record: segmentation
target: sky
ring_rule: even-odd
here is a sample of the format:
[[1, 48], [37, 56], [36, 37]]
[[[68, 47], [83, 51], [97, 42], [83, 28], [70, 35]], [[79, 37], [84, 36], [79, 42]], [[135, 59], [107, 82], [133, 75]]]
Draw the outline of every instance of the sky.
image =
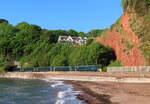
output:
[[79, 32], [81, 31], [85, 32], [89, 32], [90, 30], [97, 29], [102, 29], [109, 28], [122, 14], [122, 9], [120, 5], [121, 0], [0, 0], [1, 5], [0, 8], [0, 18], [8, 20], [10, 24], [14, 25], [14, 26], [21, 22], [27, 22], [30, 24], [35, 24], [40, 26], [44, 29], [55, 30], [59, 29], [66, 30], [73, 29]]

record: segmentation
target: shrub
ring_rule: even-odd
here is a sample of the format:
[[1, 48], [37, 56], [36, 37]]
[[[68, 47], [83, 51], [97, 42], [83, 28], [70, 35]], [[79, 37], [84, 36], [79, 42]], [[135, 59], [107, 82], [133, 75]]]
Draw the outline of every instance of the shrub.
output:
[[147, 0], [147, 4], [150, 5], [150, 0]]
[[111, 63], [107, 66], [110, 67], [118, 67], [123, 66], [121, 62], [122, 61], [115, 60], [117, 61], [111, 61]]
[[121, 5], [123, 8], [127, 6], [127, 4], [128, 0], [121, 0]]
[[5, 72], [5, 68], [4, 67], [0, 67], [0, 74], [1, 74]]
[[93, 41], [93, 39], [88, 39], [86, 44], [87, 46], [91, 44]]
[[107, 66], [103, 67], [102, 71], [103, 69], [103, 72], [107, 72], [107, 67], [105, 67]]

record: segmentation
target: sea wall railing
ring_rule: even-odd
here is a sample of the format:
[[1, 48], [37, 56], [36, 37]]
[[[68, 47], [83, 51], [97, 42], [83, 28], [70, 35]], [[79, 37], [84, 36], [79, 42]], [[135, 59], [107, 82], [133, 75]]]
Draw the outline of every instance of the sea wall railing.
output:
[[107, 67], [107, 72], [150, 72], [150, 66], [137, 66], [129, 67], [125, 66], [127, 67]]

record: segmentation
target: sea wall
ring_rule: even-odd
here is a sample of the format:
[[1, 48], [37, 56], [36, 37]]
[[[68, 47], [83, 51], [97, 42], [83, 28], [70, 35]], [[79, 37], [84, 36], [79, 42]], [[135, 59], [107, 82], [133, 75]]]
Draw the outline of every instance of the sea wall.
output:
[[[91, 72], [86, 74], [85, 72], [81, 73], [77, 72], [11, 72], [13, 73], [9, 72], [8, 73], [2, 74], [1, 73], [0, 78], [13, 78], [30, 79], [39, 79], [56, 80], [68, 80], [85, 81], [100, 81], [98, 82], [102, 81], [113, 82], [117, 82], [134, 83], [150, 83], [150, 77], [148, 78], [147, 76], [147, 78], [143, 76], [144, 77], [128, 77], [116, 76], [112, 76], [119, 73], [107, 73], [111, 76], [107, 76], [103, 74], [105, 73], [101, 73], [101, 76], [100, 73], [95, 73]], [[105, 74], [107, 74], [106, 72]], [[134, 74], [133, 72], [132, 74]]]

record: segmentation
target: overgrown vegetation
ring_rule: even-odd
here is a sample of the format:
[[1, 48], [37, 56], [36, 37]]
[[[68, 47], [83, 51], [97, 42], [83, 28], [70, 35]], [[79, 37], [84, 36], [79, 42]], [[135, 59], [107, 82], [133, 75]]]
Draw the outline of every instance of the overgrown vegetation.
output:
[[118, 32], [123, 35], [124, 35], [124, 32], [121, 24], [120, 23], [120, 18], [115, 22], [117, 23], [112, 24], [110, 28], [111, 33], [114, 29], [115, 28], [116, 28], [116, 32]]
[[124, 8], [127, 6], [128, 0], [121, 0], [121, 6]]
[[6, 69], [8, 65], [7, 66], [6, 60], [3, 55], [0, 55], [0, 73], [1, 73], [5, 72], [5, 68]]
[[124, 52], [129, 53], [130, 53], [130, 52], [134, 47], [134, 45], [130, 40], [122, 38], [121, 41], [125, 46]]
[[150, 24], [150, 0], [122, 0], [122, 3], [125, 3], [123, 4], [127, 6], [123, 6], [125, 11], [126, 9], [129, 15], [131, 14], [133, 16], [130, 16], [130, 26], [137, 36], [139, 37], [141, 45], [140, 43], [140, 49], [142, 50], [143, 54], [147, 59], [148, 65], [150, 64], [150, 45], [149, 47], [150, 41], [150, 28], [149, 30]]
[[111, 61], [111, 62], [108, 67], [119, 67], [123, 66], [121, 62], [122, 61], [115, 60], [117, 61]]
[[88, 40], [87, 44], [86, 44], [82, 46], [73, 46], [69, 44], [65, 44], [57, 43], [58, 37], [61, 36], [71, 36], [75, 37], [80, 36], [84, 37], [85, 36], [90, 37], [94, 37], [99, 36], [102, 34], [103, 30], [93, 30], [86, 34], [82, 32], [78, 32], [74, 30], [64, 31], [66, 30], [52, 30], [40, 29], [42, 28], [36, 25], [32, 25], [25, 22], [19, 23], [18, 25], [14, 26], [11, 25], [5, 22], [4, 22], [0, 24], [0, 56], [1, 54], [0, 61], [0, 67], [3, 67], [4, 70], [6, 66], [7, 68], [7, 62], [16, 61], [20, 62], [22, 67], [37, 67], [58, 66], [66, 66], [87, 65], [97, 65], [101, 64], [101, 66], [105, 66], [109, 65], [110, 61], [115, 60], [115, 56], [114, 52], [111, 48], [103, 46], [102, 44], [93, 42], [93, 40]]

